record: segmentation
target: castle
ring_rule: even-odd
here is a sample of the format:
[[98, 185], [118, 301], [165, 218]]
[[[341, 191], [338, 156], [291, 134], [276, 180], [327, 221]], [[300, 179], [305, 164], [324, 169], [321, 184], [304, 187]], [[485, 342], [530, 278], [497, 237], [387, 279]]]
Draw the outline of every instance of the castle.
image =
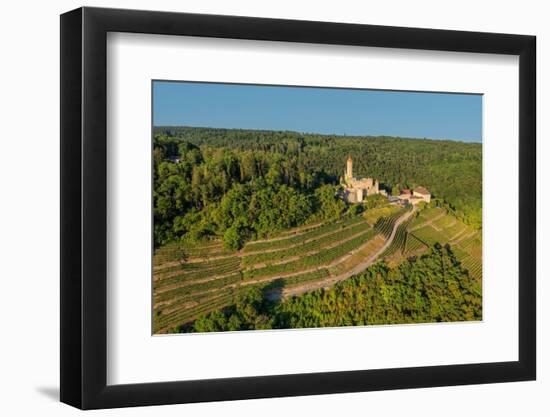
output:
[[[366, 197], [377, 194], [387, 195], [386, 191], [379, 188], [379, 181], [372, 178], [364, 178], [358, 179], [353, 176], [353, 160], [350, 154], [347, 160], [344, 175], [341, 179], [341, 184], [343, 187], [343, 199], [349, 203], [359, 203], [364, 201]], [[388, 200], [392, 203], [397, 203], [405, 205], [411, 204], [415, 205], [421, 202], [429, 203], [431, 198], [431, 194], [426, 188], [419, 186], [412, 191], [407, 189], [402, 190], [399, 196], [388, 196]]]
[[[364, 178], [358, 179], [353, 176], [353, 161], [351, 155], [347, 158], [346, 168], [342, 183], [344, 190], [344, 194], [343, 196], [346, 201], [350, 203], [356, 203], [361, 202], [368, 196], [381, 193], [379, 188], [379, 181], [372, 178]], [[383, 191], [382, 194], [386, 194]]]

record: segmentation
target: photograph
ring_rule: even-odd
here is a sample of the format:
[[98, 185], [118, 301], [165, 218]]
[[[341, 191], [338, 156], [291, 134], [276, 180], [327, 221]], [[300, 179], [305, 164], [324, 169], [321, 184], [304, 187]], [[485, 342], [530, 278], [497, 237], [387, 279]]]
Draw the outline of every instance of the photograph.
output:
[[256, 2], [248, 0], [130, 1], [33, 1], [4, 3], [2, 30], [4, 119], [2, 233], [2, 392], [0, 416], [79, 417], [88, 409], [93, 417], [182, 417], [334, 417], [365, 414], [415, 417], [550, 416], [550, 361], [543, 356], [550, 346], [549, 264], [550, 244], [550, 192], [543, 191], [550, 178], [550, 118], [541, 114], [541, 101], [550, 109], [550, 25], [542, 2], [461, 2], [457, 8], [433, 0], [382, 2]]
[[482, 95], [169, 81], [152, 82], [153, 106], [153, 334], [160, 334], [470, 321], [482, 321]]
[[482, 94], [467, 94], [153, 80], [152, 84], [153, 244], [153, 334], [164, 334], [449, 322], [482, 320]]

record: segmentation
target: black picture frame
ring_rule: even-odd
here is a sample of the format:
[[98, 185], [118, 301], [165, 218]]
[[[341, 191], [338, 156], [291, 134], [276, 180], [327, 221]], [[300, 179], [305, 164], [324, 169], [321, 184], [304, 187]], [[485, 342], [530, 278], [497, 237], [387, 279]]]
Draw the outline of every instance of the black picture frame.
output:
[[[82, 409], [89, 409], [321, 394], [534, 380], [536, 376], [536, 109], [536, 38], [531, 36], [349, 24], [209, 15], [96, 8], [84, 7], [61, 15], [61, 356], [61, 401]], [[519, 361], [504, 362], [265, 376], [107, 386], [107, 267], [107, 180], [106, 41], [108, 32], [122, 32], [328, 44], [517, 55], [519, 62]]]

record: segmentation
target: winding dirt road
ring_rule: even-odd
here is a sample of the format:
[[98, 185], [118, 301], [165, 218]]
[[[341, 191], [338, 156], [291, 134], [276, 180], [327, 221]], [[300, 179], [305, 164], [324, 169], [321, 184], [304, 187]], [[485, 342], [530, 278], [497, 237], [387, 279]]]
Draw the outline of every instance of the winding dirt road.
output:
[[[391, 234], [382, 247], [365, 260], [350, 270], [338, 275], [329, 277], [323, 280], [312, 282], [301, 286], [285, 289], [281, 292], [273, 292], [268, 295], [269, 299], [274, 300], [300, 294], [322, 288], [329, 288], [338, 282], [346, 279], [363, 271], [374, 263], [381, 254], [390, 246], [394, 239], [398, 228], [401, 224], [410, 218], [416, 211], [416, 207], [412, 207], [414, 208], [402, 215], [394, 224]], [[364, 245], [353, 252], [361, 250], [365, 245]]]

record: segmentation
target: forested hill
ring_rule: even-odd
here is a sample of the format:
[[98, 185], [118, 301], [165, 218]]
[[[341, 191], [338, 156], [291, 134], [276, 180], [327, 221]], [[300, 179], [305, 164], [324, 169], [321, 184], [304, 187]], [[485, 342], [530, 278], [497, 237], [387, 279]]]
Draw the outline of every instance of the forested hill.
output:
[[475, 227], [481, 228], [482, 174], [482, 147], [481, 143], [389, 137], [382, 136], [374, 137], [341, 136], [299, 133], [295, 132], [183, 127], [155, 127], [155, 163], [170, 157], [181, 157], [191, 173], [193, 164], [223, 165], [226, 176], [233, 178], [234, 182], [245, 183], [260, 177], [272, 183], [281, 183], [299, 191], [311, 191], [323, 184], [336, 184], [343, 173], [347, 156], [352, 154], [354, 162], [354, 174], [358, 177], [367, 176], [376, 178], [390, 191], [395, 187], [408, 188], [420, 185], [427, 187], [435, 197], [443, 201], [456, 215]]

